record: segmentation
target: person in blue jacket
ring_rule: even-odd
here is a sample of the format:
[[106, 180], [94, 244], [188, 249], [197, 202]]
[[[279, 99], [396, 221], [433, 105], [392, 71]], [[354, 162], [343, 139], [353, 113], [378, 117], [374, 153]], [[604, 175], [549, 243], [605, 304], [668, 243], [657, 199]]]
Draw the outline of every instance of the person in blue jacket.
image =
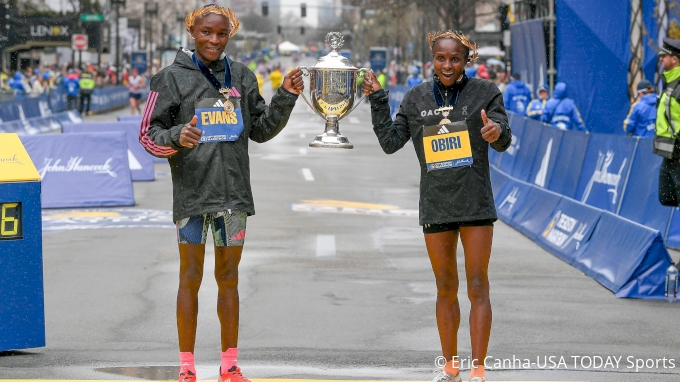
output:
[[417, 85], [421, 84], [423, 81], [422, 77], [420, 75], [420, 71], [418, 67], [415, 67], [412, 72], [412, 74], [407, 80], [407, 86], [410, 88], [414, 87]]
[[532, 97], [530, 89], [520, 80], [520, 75], [514, 72], [511, 76], [511, 81], [508, 85], [503, 96], [504, 104], [506, 111], [511, 111], [517, 114], [524, 116], [526, 115], [526, 109], [528, 104]]
[[80, 91], [79, 77], [73, 69], [69, 69], [68, 73], [64, 80], [63, 84], [66, 92], [67, 98], [67, 110], [73, 110], [78, 107], [79, 89]]
[[587, 132], [586, 128], [573, 100], [567, 97], [567, 85], [562, 82], [558, 82], [555, 87], [553, 97], [547, 102], [540, 121], [548, 123], [562, 130], [574, 130]]
[[657, 97], [653, 86], [649, 80], [643, 80], [638, 83], [637, 87], [638, 97], [632, 105], [628, 114], [623, 124], [624, 131], [630, 136], [654, 138], [655, 133], [655, 127], [657, 110], [656, 105]]
[[538, 98], [531, 101], [527, 107], [526, 112], [526, 116], [533, 119], [540, 120], [547, 101], [549, 96], [549, 91], [547, 87], [541, 86], [537, 91]]

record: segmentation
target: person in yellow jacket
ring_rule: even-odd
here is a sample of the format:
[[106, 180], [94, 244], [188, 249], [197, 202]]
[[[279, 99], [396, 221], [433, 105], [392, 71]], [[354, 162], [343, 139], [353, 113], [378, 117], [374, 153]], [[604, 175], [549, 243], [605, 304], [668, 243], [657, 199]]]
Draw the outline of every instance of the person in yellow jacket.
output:
[[664, 70], [662, 79], [663, 89], [658, 103], [654, 143], [654, 153], [664, 157], [660, 170], [659, 181], [659, 199], [662, 205], [669, 206], [680, 206], [680, 84], [680, 40], [664, 38], [662, 47], [659, 52], [659, 59]]
[[277, 66], [270, 74], [269, 78], [271, 82], [273, 90], [277, 90], [282, 84], [283, 80], [283, 75], [280, 69], [281, 68]]
[[261, 96], [263, 93], [263, 88], [264, 80], [262, 74], [258, 73], [256, 75], [258, 86], [259, 92]]
[[[82, 116], [84, 110], [86, 115], [90, 113], [91, 97], [95, 87], [95, 81], [93, 75], [86, 70], [81, 74], [79, 81], [80, 89], [79, 87], [80, 104], [79, 111]], [[85, 108], [85, 103], [88, 105]]]

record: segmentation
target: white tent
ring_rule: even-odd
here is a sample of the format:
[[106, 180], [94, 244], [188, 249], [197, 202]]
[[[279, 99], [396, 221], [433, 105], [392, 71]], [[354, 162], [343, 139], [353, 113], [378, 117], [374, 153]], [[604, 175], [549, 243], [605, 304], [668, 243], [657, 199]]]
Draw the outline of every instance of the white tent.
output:
[[278, 45], [278, 49], [280, 53], [285, 52], [296, 52], [300, 51], [300, 48], [296, 45], [288, 41], [285, 41]]

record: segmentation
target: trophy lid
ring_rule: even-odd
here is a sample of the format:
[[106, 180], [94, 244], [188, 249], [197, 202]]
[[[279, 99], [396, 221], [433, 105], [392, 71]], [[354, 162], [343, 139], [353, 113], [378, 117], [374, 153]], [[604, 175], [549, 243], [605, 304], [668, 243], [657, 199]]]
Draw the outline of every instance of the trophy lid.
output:
[[338, 32], [331, 32], [326, 35], [325, 43], [333, 50], [329, 54], [320, 58], [313, 68], [326, 69], [358, 70], [349, 60], [337, 52], [337, 49], [343, 45], [344, 41], [342, 34]]

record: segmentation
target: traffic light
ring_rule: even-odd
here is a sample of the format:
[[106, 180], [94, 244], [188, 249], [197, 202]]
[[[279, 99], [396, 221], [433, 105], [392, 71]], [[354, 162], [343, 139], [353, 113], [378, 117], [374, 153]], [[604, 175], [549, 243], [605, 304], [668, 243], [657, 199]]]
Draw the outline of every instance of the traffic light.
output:
[[305, 34], [305, 28], [306, 27], [302, 26], [300, 28], [300, 34], [303, 35]]
[[267, 16], [268, 14], [268, 2], [262, 2], [262, 14], [263, 16]]
[[306, 5], [307, 4], [303, 3], [301, 5], [301, 17], [306, 17]]
[[277, 25], [277, 34], [281, 35], [282, 33], [282, 27], [279, 25]]
[[501, 4], [498, 8], [498, 16], [497, 16], [500, 22], [500, 27], [501, 31], [504, 31], [509, 29], [509, 23], [508, 16], [509, 6], [506, 4]]

